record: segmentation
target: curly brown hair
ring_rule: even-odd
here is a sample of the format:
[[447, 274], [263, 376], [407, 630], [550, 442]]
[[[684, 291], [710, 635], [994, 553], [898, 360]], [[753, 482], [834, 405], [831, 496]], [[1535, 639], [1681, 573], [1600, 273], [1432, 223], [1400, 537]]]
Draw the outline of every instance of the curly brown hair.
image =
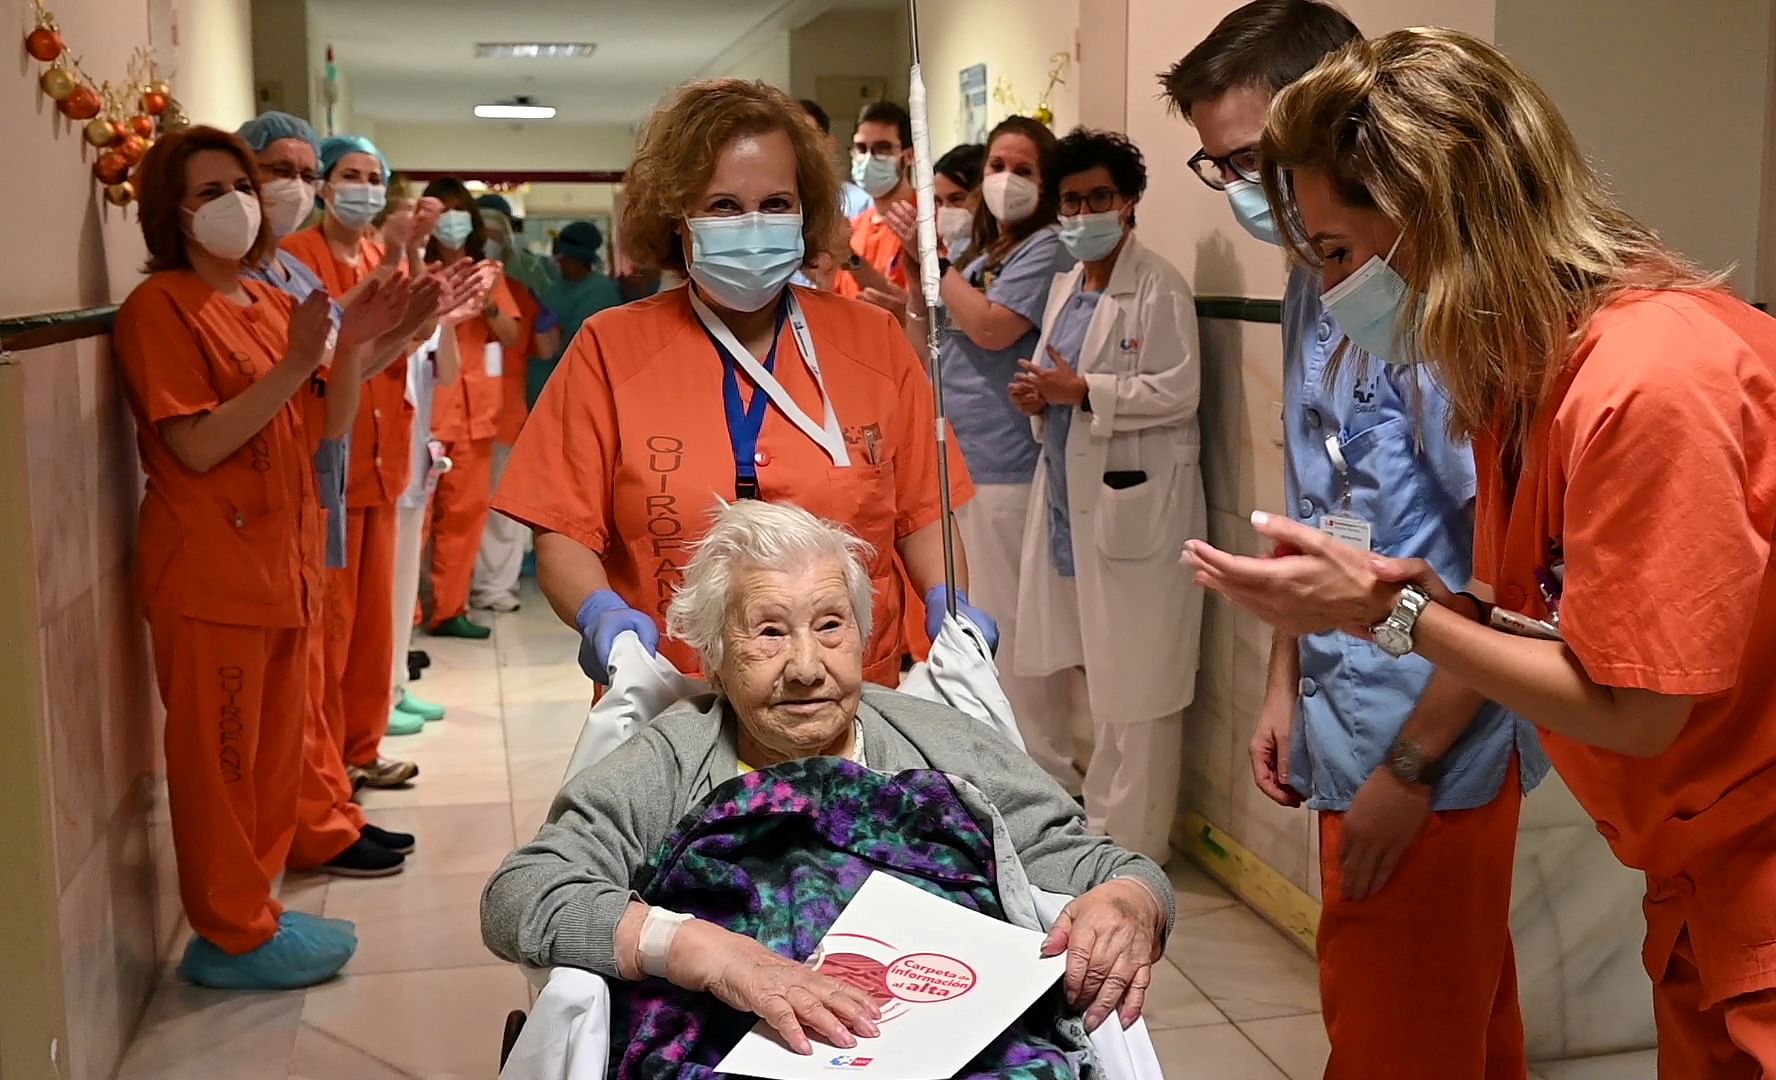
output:
[[797, 183], [804, 223], [805, 265], [813, 265], [843, 235], [839, 178], [820, 131], [808, 122], [800, 105], [766, 83], [732, 79], [714, 79], [687, 83], [668, 96], [647, 119], [625, 179], [625, 202], [620, 221], [621, 242], [628, 257], [641, 268], [687, 273], [680, 236], [683, 221], [708, 184], [720, 150], [737, 137], [782, 131], [790, 140], [797, 160]]
[[[221, 151], [234, 157], [250, 181], [255, 196], [259, 195], [261, 180], [255, 155], [237, 135], [213, 127], [196, 126], [166, 134], [156, 141], [135, 172], [139, 221], [149, 255], [145, 270], [151, 272], [190, 268], [182, 206], [187, 186], [186, 166], [192, 157], [203, 151]], [[267, 260], [277, 244], [268, 222], [263, 221], [255, 243], [241, 261], [244, 266], [257, 266]]]

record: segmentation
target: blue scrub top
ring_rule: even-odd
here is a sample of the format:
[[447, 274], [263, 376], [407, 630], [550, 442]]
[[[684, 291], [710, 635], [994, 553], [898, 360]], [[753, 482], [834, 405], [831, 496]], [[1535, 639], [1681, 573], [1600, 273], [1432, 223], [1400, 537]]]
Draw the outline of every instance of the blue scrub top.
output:
[[[1059, 577], [1075, 577], [1074, 551], [1072, 542], [1066, 469], [1066, 446], [1077, 406], [1049, 404], [1044, 411], [1045, 425], [1041, 456], [1048, 484], [1047, 493], [1051, 563]], [[1057, 316], [1047, 342], [1077, 373], [1085, 339], [1102, 293], [1085, 290], [1083, 275]], [[1037, 361], [1045, 367], [1052, 367], [1053, 363], [1046, 353]]]
[[552, 358], [532, 360], [527, 369], [527, 391], [529, 404], [534, 405], [544, 386], [586, 320], [600, 311], [621, 305], [623, 301], [617, 282], [602, 273], [593, 272], [583, 279], [572, 281], [562, 277], [548, 285], [539, 298], [540, 305], [552, 318], [561, 335], [559, 351]]
[[[321, 439], [314, 457], [318, 496], [326, 516], [326, 528], [324, 561], [327, 568], [344, 568], [347, 564], [347, 522], [345, 507], [350, 432], [342, 439]], [[242, 277], [270, 285], [283, 291], [299, 304], [316, 291], [324, 292], [324, 285], [307, 265], [286, 251], [277, 248], [273, 257], [285, 274], [274, 273], [268, 265], [244, 271]], [[337, 301], [330, 300], [330, 315], [335, 331], [340, 327], [343, 311]]]
[[[1446, 435], [1449, 404], [1426, 368], [1389, 365], [1349, 348], [1330, 387], [1326, 372], [1345, 337], [1320, 302], [1320, 278], [1310, 271], [1297, 270], [1290, 278], [1283, 304], [1284, 364], [1285, 489], [1289, 512], [1300, 522], [1317, 528], [1324, 514], [1355, 514], [1370, 523], [1373, 550], [1388, 557], [1423, 558], [1455, 589], [1471, 580], [1475, 467], [1471, 447]], [[1415, 654], [1395, 660], [1369, 641], [1334, 632], [1299, 639], [1301, 674], [1290, 766], [1291, 783], [1315, 810], [1344, 811], [1397, 737], [1432, 675], [1432, 664]], [[1501, 788], [1514, 753], [1519, 755], [1518, 779], [1527, 793], [1545, 777], [1549, 765], [1531, 725], [1489, 701], [1445, 759], [1449, 769], [1435, 792], [1433, 810], [1473, 809], [1491, 802]], [[1341, 475], [1325, 441], [1335, 434], [1349, 471]]]
[[987, 299], [1026, 318], [1032, 328], [1008, 348], [989, 351], [977, 345], [952, 324], [946, 331], [942, 345], [945, 408], [975, 484], [1031, 484], [1041, 449], [1030, 434], [1029, 420], [1010, 402], [1009, 389], [1020, 360], [1033, 359], [1054, 275], [1071, 268], [1074, 261], [1059, 241], [1057, 228], [1049, 225], [1026, 239], [993, 273], [986, 272], [987, 255], [976, 256], [962, 272], [972, 286], [983, 288]]

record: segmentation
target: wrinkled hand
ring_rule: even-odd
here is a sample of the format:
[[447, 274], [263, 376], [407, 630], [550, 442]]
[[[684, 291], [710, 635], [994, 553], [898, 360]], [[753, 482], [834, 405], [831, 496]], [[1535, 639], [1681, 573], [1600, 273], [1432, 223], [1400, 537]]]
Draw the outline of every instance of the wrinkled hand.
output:
[[1159, 959], [1165, 916], [1164, 908], [1148, 887], [1136, 880], [1124, 878], [1102, 884], [1066, 905], [1040, 950], [1045, 958], [1068, 953], [1063, 984], [1070, 1004], [1083, 1009], [1086, 1028], [1092, 1032], [1115, 1011], [1126, 1030], [1140, 1016], [1152, 975], [1152, 964]]
[[861, 299], [889, 311], [901, 323], [905, 323], [908, 311], [908, 294], [906, 290], [890, 285], [887, 290], [870, 287], [863, 289], [860, 295]]
[[1294, 695], [1274, 688], [1267, 691], [1259, 713], [1257, 726], [1248, 748], [1256, 785], [1264, 795], [1280, 805], [1292, 808], [1302, 805], [1302, 797], [1290, 785], [1289, 763], [1294, 711], [1296, 703]]
[[1405, 783], [1385, 769], [1377, 769], [1362, 785], [1343, 818], [1339, 852], [1342, 889], [1345, 899], [1356, 901], [1379, 892], [1386, 885], [1401, 860], [1427, 822], [1431, 813], [1432, 791], [1427, 787]]
[[1033, 389], [1047, 403], [1078, 407], [1085, 399], [1088, 388], [1086, 380], [1077, 375], [1061, 354], [1050, 345], [1046, 350], [1053, 367], [1041, 365], [1029, 360], [1020, 360], [1019, 365], [1022, 370], [1014, 379], [1014, 385], [1020, 383]]
[[1010, 400], [1022, 415], [1033, 417], [1043, 412], [1046, 407], [1046, 403], [1034, 385], [1019, 381], [1019, 377], [1015, 377], [1009, 388]]
[[859, 1034], [869, 1039], [879, 1035], [880, 1010], [863, 990], [783, 958], [739, 935], [729, 935], [734, 945], [702, 961], [711, 974], [699, 980], [702, 989], [729, 1006], [762, 1018], [797, 1054], [810, 1055], [813, 1051], [809, 1034], [842, 1049], [855, 1048]]
[[306, 374], [311, 374], [319, 368], [326, 355], [328, 340], [332, 333], [331, 300], [324, 290], [317, 289], [294, 308], [289, 325], [289, 347], [283, 362], [294, 364]]
[[1373, 568], [1371, 555], [1315, 529], [1276, 514], [1254, 513], [1252, 522], [1260, 535], [1297, 553], [1255, 558], [1227, 554], [1198, 539], [1187, 542], [1182, 561], [1193, 568], [1195, 583], [1215, 591], [1284, 633], [1300, 636], [1342, 630], [1360, 634], [1387, 617], [1397, 601], [1400, 587], [1382, 579]]

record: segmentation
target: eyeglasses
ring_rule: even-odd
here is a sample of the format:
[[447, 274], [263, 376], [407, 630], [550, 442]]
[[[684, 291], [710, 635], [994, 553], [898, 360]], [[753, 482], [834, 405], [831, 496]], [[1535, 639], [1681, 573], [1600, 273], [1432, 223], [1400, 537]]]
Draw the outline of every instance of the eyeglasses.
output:
[[855, 157], [873, 156], [879, 158], [891, 158], [899, 156], [903, 151], [902, 147], [896, 143], [889, 142], [884, 140], [869, 144], [861, 142], [854, 142], [852, 152]]
[[299, 179], [312, 186], [318, 185], [320, 181], [319, 175], [311, 170], [299, 170], [295, 167], [287, 163], [279, 163], [263, 167], [264, 171], [273, 178], [282, 180]]
[[1094, 189], [1082, 196], [1073, 192], [1064, 192], [1060, 197], [1059, 204], [1061, 213], [1070, 216], [1084, 212], [1101, 213], [1114, 209], [1119, 193], [1114, 188], [1100, 187]]
[[1205, 150], [1199, 150], [1187, 163], [1203, 182], [1214, 190], [1223, 191], [1233, 179], [1238, 178], [1253, 183], [1261, 183], [1260, 158], [1258, 147], [1246, 147], [1224, 157], [1213, 157]]

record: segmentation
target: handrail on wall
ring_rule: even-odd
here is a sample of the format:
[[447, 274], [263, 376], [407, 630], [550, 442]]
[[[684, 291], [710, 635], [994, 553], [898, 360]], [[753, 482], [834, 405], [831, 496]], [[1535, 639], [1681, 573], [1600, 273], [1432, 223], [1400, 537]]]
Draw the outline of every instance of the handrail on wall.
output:
[[[0, 319], [0, 354], [17, 353], [61, 343], [110, 334], [118, 307], [107, 306], [37, 314]], [[1204, 296], [1195, 299], [1196, 313], [1201, 318], [1275, 324], [1281, 323], [1281, 301], [1242, 297]]]
[[0, 319], [0, 359], [12, 354], [81, 339], [107, 335], [111, 332], [117, 310], [117, 305], [104, 306]]

